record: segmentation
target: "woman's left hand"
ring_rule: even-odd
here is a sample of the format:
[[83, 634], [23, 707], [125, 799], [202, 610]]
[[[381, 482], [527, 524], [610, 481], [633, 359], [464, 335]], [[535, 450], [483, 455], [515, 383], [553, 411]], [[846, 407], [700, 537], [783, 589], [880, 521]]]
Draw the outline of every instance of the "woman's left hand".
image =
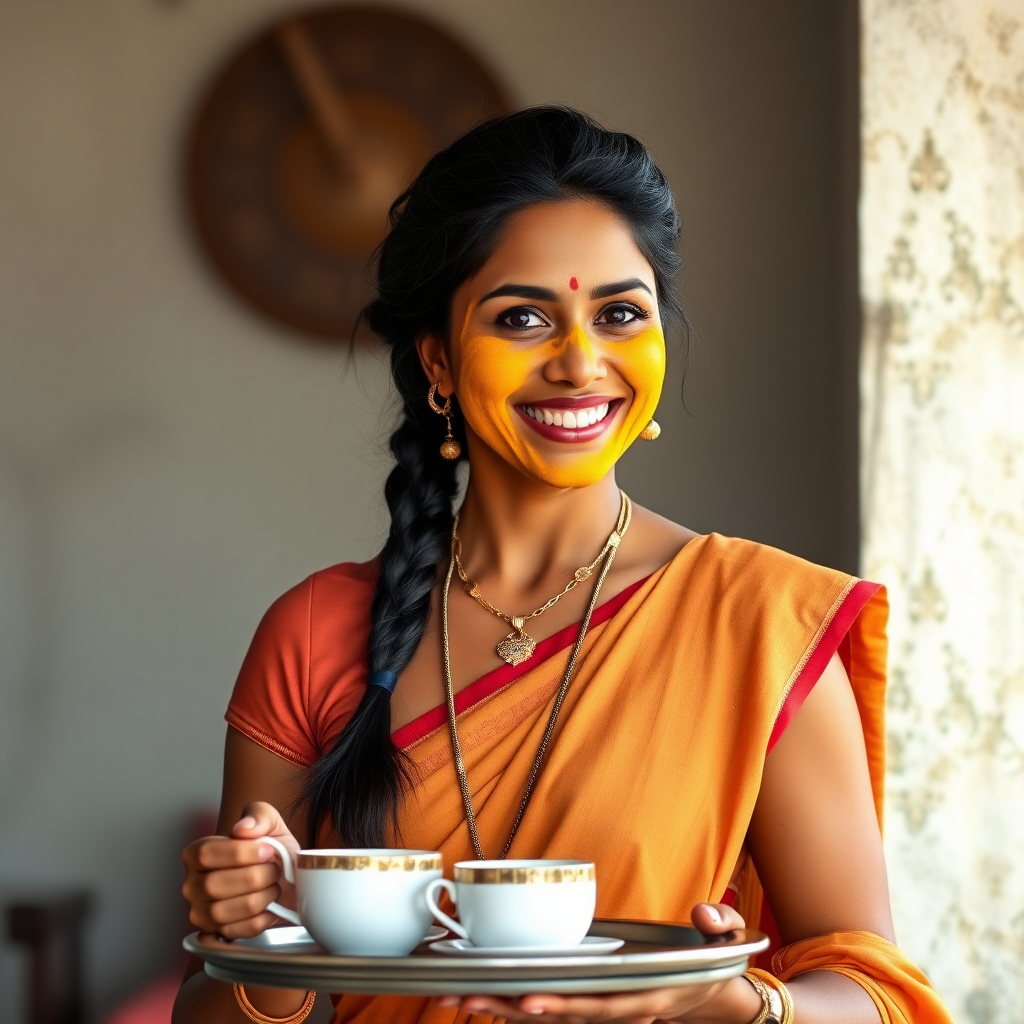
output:
[[[761, 1000], [751, 985], [742, 978], [712, 984], [667, 988], [606, 995], [563, 996], [536, 994], [511, 1000], [488, 996], [449, 997], [440, 1000], [442, 1005], [458, 1006], [464, 1012], [493, 1015], [511, 1022], [532, 1022], [536, 1024], [587, 1024], [594, 1021], [628, 1024], [651, 1024], [656, 1021], [680, 1021], [705, 1024], [746, 1024], [756, 1018], [761, 1008]], [[730, 907], [722, 904], [699, 904], [691, 913], [692, 922], [703, 934], [716, 935], [746, 926], [742, 917]]]

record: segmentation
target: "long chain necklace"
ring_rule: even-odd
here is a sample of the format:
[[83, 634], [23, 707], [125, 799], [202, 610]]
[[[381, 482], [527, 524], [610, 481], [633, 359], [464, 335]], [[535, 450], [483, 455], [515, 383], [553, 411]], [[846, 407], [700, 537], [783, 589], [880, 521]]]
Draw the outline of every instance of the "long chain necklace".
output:
[[521, 616], [510, 615], [500, 610], [484, 598], [477, 583], [467, 575], [461, 562], [461, 542], [457, 535], [459, 518], [456, 513], [452, 536], [452, 546], [454, 566], [467, 594], [488, 611], [512, 625], [514, 629], [495, 646], [496, 654], [509, 665], [516, 666], [532, 657], [537, 644], [536, 639], [529, 635], [524, 628], [525, 622], [544, 613], [577, 586], [589, 579], [608, 551], [613, 539], [619, 535], [614, 531], [596, 558], [588, 565], [577, 568], [572, 577], [562, 591], [527, 615]]
[[[631, 518], [631, 502], [625, 492], [620, 492], [622, 500], [617, 524], [600, 556], [604, 560], [575, 643], [573, 647], [541, 741], [507, 842], [499, 858], [503, 859], [507, 856], [527, 808], [580, 654], [601, 589], [610, 569], [619, 545], [628, 528]], [[465, 765], [458, 736], [450, 660], [448, 617], [448, 595], [456, 564], [457, 518], [452, 533], [451, 556], [442, 593], [442, 642], [443, 670], [447, 701], [448, 723], [453, 753], [453, 759], [465, 810], [468, 828], [476, 857], [481, 860], [486, 859], [480, 842]]]

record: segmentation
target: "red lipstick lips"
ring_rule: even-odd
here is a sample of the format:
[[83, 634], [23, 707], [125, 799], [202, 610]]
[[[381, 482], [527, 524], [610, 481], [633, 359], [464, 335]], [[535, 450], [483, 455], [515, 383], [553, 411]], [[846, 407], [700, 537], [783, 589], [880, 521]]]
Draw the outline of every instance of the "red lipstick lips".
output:
[[516, 412], [531, 428], [547, 439], [567, 443], [579, 443], [592, 440], [600, 436], [608, 429], [624, 399], [597, 395], [572, 398], [566, 397], [553, 398], [515, 406]]

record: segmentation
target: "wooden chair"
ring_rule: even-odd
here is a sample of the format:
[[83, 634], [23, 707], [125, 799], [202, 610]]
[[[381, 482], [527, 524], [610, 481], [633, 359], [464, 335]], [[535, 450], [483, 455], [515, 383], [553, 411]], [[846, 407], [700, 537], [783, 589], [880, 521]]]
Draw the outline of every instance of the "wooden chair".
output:
[[6, 906], [7, 934], [9, 939], [28, 948], [30, 961], [29, 972], [29, 1024], [85, 1024], [82, 949], [82, 929], [92, 905], [91, 895], [85, 891], [71, 891], [43, 896], [24, 896], [9, 900]]

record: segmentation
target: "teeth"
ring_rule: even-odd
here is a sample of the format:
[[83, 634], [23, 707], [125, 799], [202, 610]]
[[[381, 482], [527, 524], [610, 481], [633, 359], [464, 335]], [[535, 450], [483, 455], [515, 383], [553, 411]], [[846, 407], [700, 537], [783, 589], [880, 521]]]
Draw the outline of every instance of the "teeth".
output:
[[529, 406], [523, 406], [525, 413], [539, 423], [558, 426], [570, 429], [579, 429], [593, 425], [604, 419], [609, 411], [609, 402], [596, 407], [580, 408], [573, 410], [554, 410]]

